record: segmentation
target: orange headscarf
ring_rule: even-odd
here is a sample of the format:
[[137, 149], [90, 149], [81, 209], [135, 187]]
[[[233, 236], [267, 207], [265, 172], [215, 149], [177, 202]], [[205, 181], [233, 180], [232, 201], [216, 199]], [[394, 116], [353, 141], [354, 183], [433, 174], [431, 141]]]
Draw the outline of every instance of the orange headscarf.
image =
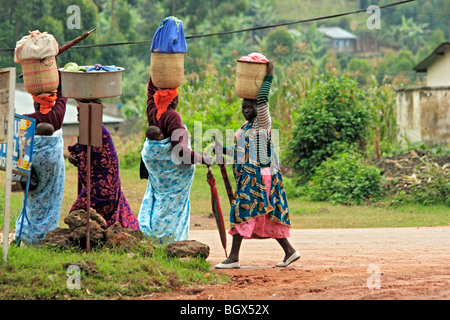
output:
[[156, 107], [158, 111], [156, 117], [159, 121], [159, 119], [166, 111], [171, 102], [178, 96], [178, 88], [173, 88], [175, 89], [169, 89], [161, 90], [157, 91], [154, 95], [154, 99]]
[[45, 114], [49, 113], [52, 109], [54, 105], [57, 98], [57, 97], [56, 93], [43, 93], [45, 94], [33, 95], [32, 96], [33, 100], [38, 103], [40, 104], [40, 108], [39, 112], [43, 114]]

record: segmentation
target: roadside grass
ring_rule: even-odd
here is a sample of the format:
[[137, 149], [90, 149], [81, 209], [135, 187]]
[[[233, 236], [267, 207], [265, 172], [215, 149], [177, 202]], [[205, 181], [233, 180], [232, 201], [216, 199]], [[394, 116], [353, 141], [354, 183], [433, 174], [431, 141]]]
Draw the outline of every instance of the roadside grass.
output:
[[[222, 283], [227, 281], [227, 277], [210, 271], [210, 265], [202, 258], [168, 258], [162, 248], [156, 248], [151, 257], [138, 250], [130, 254], [102, 250], [85, 253], [68, 250], [61, 251], [51, 248], [20, 246], [22, 247], [10, 247], [7, 264], [0, 263], [0, 299], [36, 300], [47, 299], [63, 300], [70, 299], [130, 299], [147, 295], [157, 292], [167, 292], [189, 284], [214, 283]], [[98, 269], [97, 273], [88, 273], [81, 269], [79, 287], [76, 287], [75, 274], [68, 269], [67, 263], [73, 264], [84, 260], [90, 260], [96, 262]]]

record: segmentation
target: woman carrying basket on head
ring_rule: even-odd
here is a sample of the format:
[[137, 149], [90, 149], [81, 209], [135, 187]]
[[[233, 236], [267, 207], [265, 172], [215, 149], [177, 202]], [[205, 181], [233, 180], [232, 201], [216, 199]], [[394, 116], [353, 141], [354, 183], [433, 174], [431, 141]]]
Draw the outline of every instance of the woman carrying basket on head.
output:
[[268, 61], [267, 74], [260, 89], [257, 100], [243, 99], [242, 106], [242, 113], [246, 121], [235, 135], [235, 147], [223, 147], [223, 153], [234, 157], [233, 169], [236, 182], [236, 189], [230, 211], [230, 218], [231, 228], [229, 232], [233, 237], [231, 251], [229, 257], [214, 268], [240, 268], [239, 255], [240, 247], [243, 239], [254, 239], [275, 238], [286, 254], [281, 262], [276, 264], [277, 267], [285, 267], [301, 257], [287, 239], [290, 235], [290, 223], [289, 212], [286, 195], [278, 162], [271, 139], [270, 125], [271, 121], [269, 110], [268, 97], [273, 77], [273, 61]]
[[148, 94], [147, 109], [148, 125], [159, 127], [163, 135], [163, 139], [159, 141], [146, 138], [142, 152], [142, 160], [148, 173], [148, 182], [138, 217], [141, 230], [148, 236], [156, 238], [164, 242], [180, 241], [188, 239], [190, 218], [190, 189], [194, 178], [195, 164], [211, 164], [213, 158], [199, 155], [191, 149], [187, 129], [176, 109], [178, 105], [178, 89], [164, 89], [160, 90], [154, 86], [150, 77], [148, 85]]
[[[140, 228], [147, 236], [155, 238], [162, 242], [170, 242], [188, 239], [190, 219], [190, 191], [194, 176], [196, 163], [211, 164], [213, 157], [204, 157], [191, 150], [187, 128], [176, 110], [179, 102], [178, 87], [156, 87], [153, 81], [157, 82], [158, 78], [154, 78], [150, 77], [147, 89], [147, 108], [146, 113], [149, 126], [156, 126], [162, 131], [163, 140], [151, 140], [146, 138], [141, 154], [142, 163], [141, 170], [141, 177], [148, 177], [148, 182], [138, 217]], [[154, 35], [150, 51], [157, 54], [184, 53], [187, 49], [182, 21], [175, 17], [171, 16], [163, 19]], [[163, 77], [170, 77], [173, 81], [174, 74], [163, 74]]]
[[54, 133], [50, 136], [35, 136], [33, 148], [33, 160], [32, 165], [38, 177], [38, 185], [36, 189], [29, 192], [25, 210], [23, 210], [16, 222], [16, 238], [23, 240], [29, 243], [38, 243], [44, 239], [47, 233], [57, 227], [61, 212], [65, 179], [65, 165], [63, 153], [64, 143], [62, 135], [62, 125], [66, 110], [67, 98], [63, 97], [61, 91], [61, 79], [56, 92], [43, 93], [38, 95], [32, 95], [34, 103], [35, 112], [30, 114], [23, 114], [36, 120], [36, 126], [41, 123], [50, 123], [54, 128]]

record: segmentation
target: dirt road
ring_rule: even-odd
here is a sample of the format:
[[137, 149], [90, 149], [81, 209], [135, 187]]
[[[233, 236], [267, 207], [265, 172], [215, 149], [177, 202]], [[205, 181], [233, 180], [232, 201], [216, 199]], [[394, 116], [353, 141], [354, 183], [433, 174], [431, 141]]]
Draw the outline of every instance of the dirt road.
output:
[[[358, 229], [318, 229], [310, 230], [292, 229], [290, 241], [301, 254], [301, 259], [286, 268], [275, 268], [274, 265], [283, 259], [283, 252], [275, 240], [244, 240], [240, 256], [241, 268], [230, 270], [211, 270], [211, 272], [222, 272], [234, 279], [231, 283], [224, 285], [199, 286], [184, 288], [169, 294], [154, 294], [146, 299], [230, 300], [301, 300], [342, 299], [386, 300], [401, 299], [436, 300], [450, 299], [450, 226], [440, 227]], [[198, 222], [191, 230], [189, 238], [210, 245], [210, 255], [207, 260], [214, 266], [226, 257], [216, 230], [197, 230], [205, 228]], [[231, 236], [228, 235], [227, 242], [228, 252], [231, 245]]]

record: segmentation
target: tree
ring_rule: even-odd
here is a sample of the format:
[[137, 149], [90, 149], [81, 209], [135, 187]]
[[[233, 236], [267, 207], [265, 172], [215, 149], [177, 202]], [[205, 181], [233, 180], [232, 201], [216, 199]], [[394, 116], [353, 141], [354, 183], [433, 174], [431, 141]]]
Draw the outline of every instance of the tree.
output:
[[291, 164], [298, 174], [301, 182], [307, 182], [318, 166], [326, 159], [336, 153], [354, 148], [361, 150], [365, 148], [365, 138], [369, 117], [369, 113], [362, 103], [363, 92], [357, 88], [356, 81], [346, 76], [334, 76], [327, 79], [323, 77], [302, 101], [294, 120], [293, 137], [289, 146], [289, 157]]
[[415, 22], [412, 18], [406, 19], [405, 16], [402, 16], [402, 24], [400, 30], [401, 35], [400, 36], [400, 41], [402, 48], [407, 49], [414, 51], [417, 51], [420, 47], [424, 45], [426, 41], [427, 29], [429, 25], [428, 23], [419, 24]]
[[293, 40], [289, 32], [286, 27], [279, 27], [268, 33], [270, 34], [264, 39], [264, 51], [268, 57], [273, 57], [280, 61], [286, 60], [286, 57], [290, 57], [293, 51]]
[[348, 64], [346, 70], [346, 71], [349, 75], [354, 76], [358, 83], [364, 85], [368, 83], [370, 76], [372, 72], [371, 67], [369, 63], [366, 59], [358, 58], [352, 58]]

